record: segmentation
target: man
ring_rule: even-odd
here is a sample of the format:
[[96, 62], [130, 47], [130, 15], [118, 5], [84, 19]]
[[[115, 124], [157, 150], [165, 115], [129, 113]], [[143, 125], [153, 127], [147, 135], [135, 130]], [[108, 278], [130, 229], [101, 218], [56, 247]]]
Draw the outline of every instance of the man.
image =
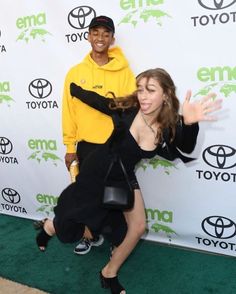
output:
[[[97, 144], [101, 144], [105, 142], [112, 132], [113, 126], [111, 118], [86, 105], [78, 99], [74, 99], [70, 94], [70, 84], [73, 82], [88, 90], [92, 90], [109, 98], [112, 92], [117, 98], [132, 93], [135, 89], [135, 78], [123, 53], [119, 47], [111, 47], [115, 41], [114, 35], [115, 31], [113, 20], [106, 16], [99, 16], [92, 19], [89, 28], [88, 40], [92, 49], [90, 53], [86, 55], [82, 62], [71, 68], [67, 74], [65, 81], [62, 108], [63, 142], [66, 146], [65, 163], [68, 169], [74, 160], [78, 160], [80, 169], [86, 157], [96, 148]], [[100, 246], [103, 242], [103, 236], [99, 235], [92, 240], [83, 239], [76, 247], [74, 251], [77, 254], [85, 254], [89, 252], [92, 246]]]

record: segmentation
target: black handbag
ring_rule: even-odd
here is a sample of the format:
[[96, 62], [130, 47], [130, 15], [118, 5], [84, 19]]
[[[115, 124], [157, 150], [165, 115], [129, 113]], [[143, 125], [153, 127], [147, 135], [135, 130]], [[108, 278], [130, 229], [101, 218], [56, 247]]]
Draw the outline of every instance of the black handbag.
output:
[[[134, 191], [130, 182], [126, 171], [121, 159], [118, 156], [117, 158], [112, 160], [108, 169], [107, 173], [105, 177], [105, 185], [104, 192], [102, 200], [102, 205], [104, 208], [113, 209], [125, 210], [130, 209], [133, 207], [134, 203]], [[124, 181], [114, 181], [112, 182], [108, 181], [108, 178], [112, 168], [115, 162], [118, 162], [123, 172], [124, 176]]]

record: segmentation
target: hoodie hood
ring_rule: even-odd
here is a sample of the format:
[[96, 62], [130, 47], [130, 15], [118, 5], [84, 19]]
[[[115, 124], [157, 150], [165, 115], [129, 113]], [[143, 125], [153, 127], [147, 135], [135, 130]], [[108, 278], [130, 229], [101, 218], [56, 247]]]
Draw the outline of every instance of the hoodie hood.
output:
[[106, 71], [120, 71], [128, 67], [129, 67], [128, 61], [127, 60], [121, 48], [117, 46], [113, 47], [108, 50], [108, 55], [111, 60], [106, 64], [102, 66], [97, 65], [93, 59], [91, 57], [91, 51], [85, 57], [83, 62], [84, 62], [89, 66], [94, 68], [98, 68], [103, 69]]

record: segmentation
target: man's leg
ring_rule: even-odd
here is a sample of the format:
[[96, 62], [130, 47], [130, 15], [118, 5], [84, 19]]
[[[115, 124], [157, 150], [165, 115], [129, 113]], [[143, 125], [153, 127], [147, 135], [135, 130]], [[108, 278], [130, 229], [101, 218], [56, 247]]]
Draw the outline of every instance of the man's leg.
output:
[[[87, 254], [90, 251], [92, 246], [98, 247], [99, 246], [103, 244], [104, 240], [104, 239], [102, 235], [96, 235], [98, 236], [93, 236], [93, 239], [83, 238], [76, 246], [73, 253], [81, 255]], [[80, 170], [85, 160], [89, 154], [95, 150], [99, 145], [100, 144], [89, 143], [84, 141], [77, 143], [77, 154], [79, 161], [79, 168]]]

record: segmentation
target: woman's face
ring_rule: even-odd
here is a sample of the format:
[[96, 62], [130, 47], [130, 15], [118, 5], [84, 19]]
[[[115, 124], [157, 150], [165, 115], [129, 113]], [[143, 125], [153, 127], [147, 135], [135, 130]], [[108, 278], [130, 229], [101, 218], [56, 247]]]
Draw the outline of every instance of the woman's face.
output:
[[138, 82], [137, 87], [137, 95], [140, 106], [140, 111], [141, 109], [142, 113], [147, 115], [150, 114], [158, 114], [164, 101], [164, 95], [163, 90], [160, 85], [159, 82], [152, 78], [148, 79], [147, 78], [143, 78]]

